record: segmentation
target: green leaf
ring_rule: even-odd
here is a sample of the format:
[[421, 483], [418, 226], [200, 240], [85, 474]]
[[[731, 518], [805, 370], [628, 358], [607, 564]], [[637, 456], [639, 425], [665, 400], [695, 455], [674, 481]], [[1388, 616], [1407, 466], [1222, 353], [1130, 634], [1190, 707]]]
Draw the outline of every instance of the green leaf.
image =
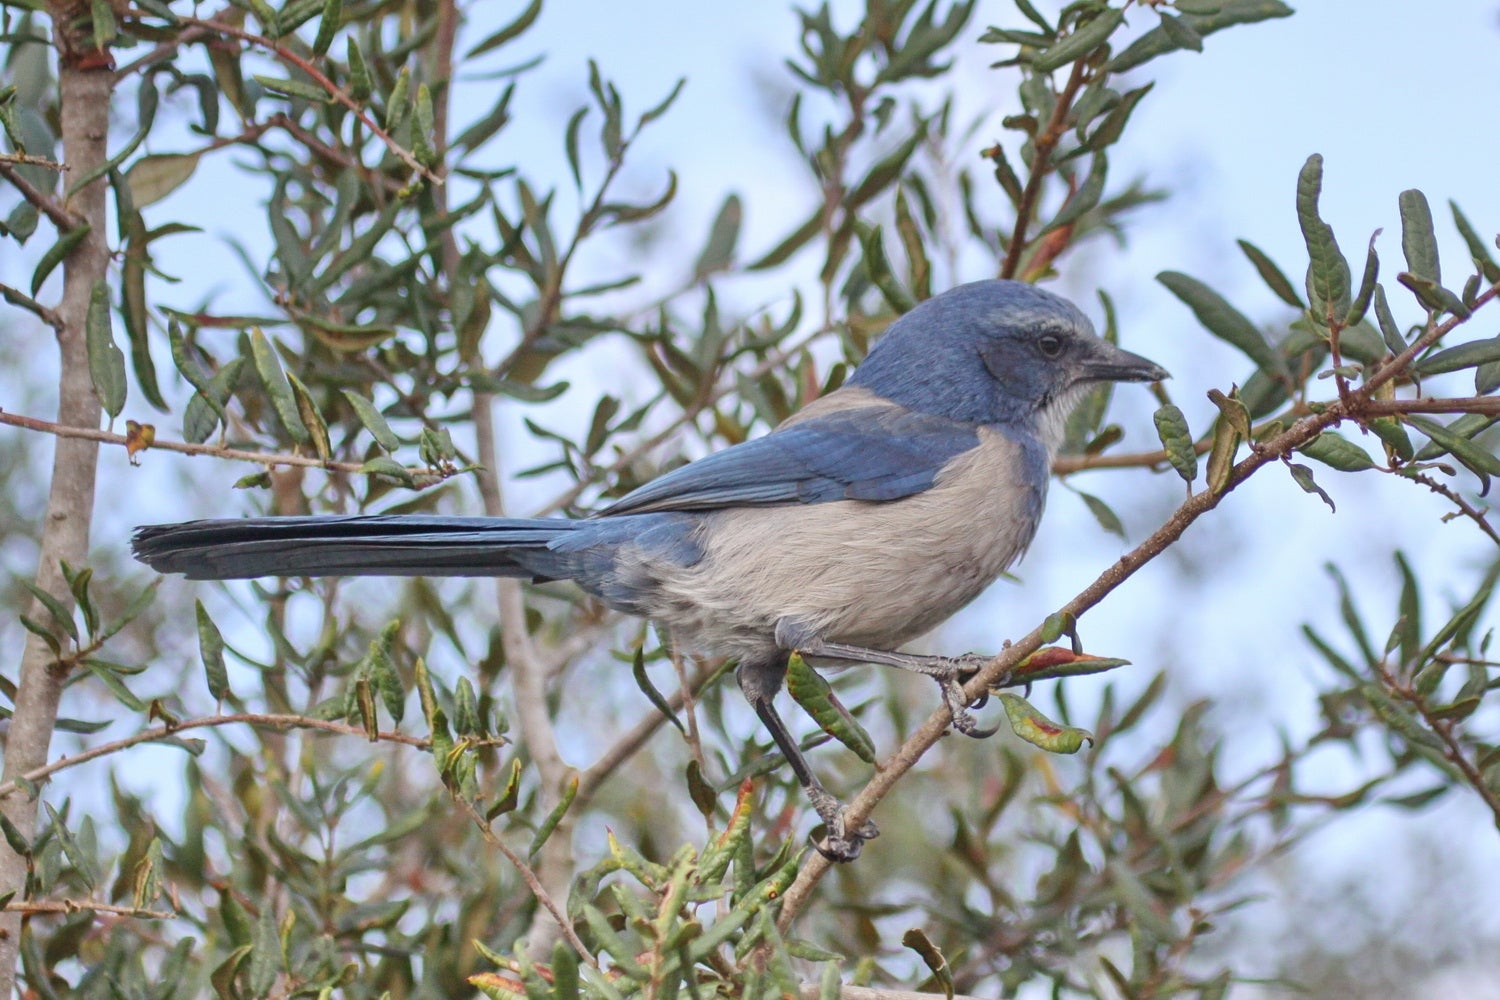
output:
[[1330, 508], [1330, 510], [1336, 512], [1336, 506], [1330, 496], [1317, 484], [1309, 467], [1294, 463], [1288, 463], [1288, 469], [1294, 480], [1305, 492], [1319, 496]]
[[57, 265], [62, 262], [87, 235], [91, 230], [87, 223], [81, 223], [61, 233], [56, 241], [43, 255], [33, 273], [30, 290], [32, 296], [36, 295], [47, 278]]
[[1492, 283], [1500, 282], [1500, 265], [1496, 262], [1484, 240], [1480, 236], [1455, 202], [1450, 200], [1449, 204], [1456, 226], [1468, 249], [1471, 256], [1486, 280]]
[[209, 690], [216, 701], [221, 702], [231, 694], [224, 657], [224, 643], [221, 634], [200, 600], [195, 602], [200, 653]]
[[1214, 291], [1199, 281], [1179, 272], [1165, 271], [1157, 274], [1157, 279], [1190, 308], [1201, 324], [1211, 333], [1240, 350], [1252, 359], [1259, 368], [1270, 374], [1280, 373], [1283, 369], [1282, 359], [1252, 322]]
[[209, 380], [206, 389], [201, 389], [190, 400], [184, 414], [183, 431], [185, 439], [194, 443], [200, 443], [208, 438], [224, 415], [224, 408], [237, 381], [244, 364], [244, 358], [234, 358]]
[[1059, 724], [1047, 718], [1021, 696], [1008, 692], [1000, 692], [997, 696], [1002, 703], [1013, 732], [1022, 740], [1051, 753], [1072, 754], [1081, 749], [1085, 741], [1092, 743], [1095, 738], [1087, 730]]
[[199, 160], [201, 153], [183, 154], [154, 154], [143, 157], [132, 164], [126, 175], [126, 181], [136, 208], [139, 209], [163, 199], [192, 177]]
[[1348, 314], [1351, 306], [1350, 287], [1350, 269], [1339, 248], [1332, 229], [1317, 213], [1321, 188], [1323, 160], [1321, 155], [1315, 154], [1308, 158], [1299, 175], [1296, 198], [1297, 213], [1309, 256], [1307, 290], [1310, 301], [1310, 314], [1315, 321], [1323, 325]]
[[376, 442], [389, 453], [400, 449], [401, 443], [380, 412], [371, 401], [350, 389], [341, 390], [365, 428], [370, 431]]
[[528, 857], [535, 858], [557, 827], [576, 797], [579, 787], [579, 777], [575, 772], [564, 786], [561, 796], [557, 804], [538, 828], [528, 849]]
[[261, 381], [279, 419], [290, 438], [298, 444], [310, 444], [311, 437], [306, 427], [301, 421], [294, 392], [268, 339], [258, 327], [251, 331], [252, 358]]
[[1415, 188], [1401, 192], [1398, 199], [1402, 228], [1402, 246], [1409, 272], [1435, 284], [1441, 284], [1441, 279], [1437, 243], [1430, 208], [1424, 194]]
[[534, 0], [516, 19], [485, 38], [468, 51], [465, 58], [471, 59], [497, 49], [521, 34], [535, 21], [542, 8], [542, 0]]
[[738, 195], [730, 194], [723, 203], [711, 227], [708, 240], [694, 267], [694, 276], [698, 279], [725, 269], [731, 264], [738, 238], [743, 214], [742, 205]]
[[1407, 344], [1393, 318], [1383, 287], [1377, 284], [1374, 290], [1373, 301], [1378, 324], [1387, 349], [1394, 355], [1399, 355], [1406, 349]]
[[1097, 206], [1104, 191], [1108, 166], [1106, 154], [1102, 150], [1094, 153], [1088, 174], [1078, 188], [1061, 208], [1057, 214], [1038, 234], [1039, 236], [1074, 223], [1084, 214]]
[[1372, 235], [1368, 244], [1366, 261], [1358, 293], [1355, 295], [1348, 314], [1344, 317], [1343, 322], [1346, 327], [1351, 327], [1359, 323], [1364, 317], [1369, 308], [1372, 296], [1377, 283], [1379, 263], [1375, 248], [1375, 241], [1382, 231], [1378, 228]]
[[637, 685], [662, 715], [685, 735], [688, 731], [666, 699], [651, 681], [645, 669], [644, 654], [644, 645], [637, 646], [632, 664], [632, 672]]
[[503, 814], [515, 809], [519, 800], [519, 790], [522, 767], [519, 759], [514, 759], [509, 770], [506, 785], [499, 797], [485, 812], [485, 818], [490, 821]]
[[[1210, 11], [1205, 6], [1200, 14], [1197, 4], [1180, 1], [1175, 5], [1182, 13], [1179, 20], [1201, 37], [1234, 25], [1290, 16], [1294, 11], [1279, 0], [1225, 0]], [[1106, 65], [1111, 73], [1123, 73], [1161, 55], [1177, 50], [1179, 46], [1163, 25], [1158, 25], [1131, 43]]]
[[321, 57], [326, 54], [341, 24], [342, 18], [342, 0], [325, 0], [313, 46], [313, 52]]
[[1124, 10], [1116, 8], [1108, 8], [1043, 52], [1032, 61], [1033, 68], [1040, 73], [1050, 72], [1087, 55], [1106, 42], [1112, 33], [1123, 23]]
[[1253, 244], [1242, 239], [1236, 242], [1272, 292], [1285, 303], [1297, 309], [1305, 309], [1306, 305], [1290, 281], [1280, 269], [1266, 254]]
[[827, 682], [799, 655], [793, 654], [789, 660], [786, 678], [787, 689], [795, 701], [827, 732], [867, 763], [875, 763], [875, 747], [869, 735], [838, 701]]
[[1406, 419], [1434, 442], [1446, 449], [1460, 462], [1481, 477], [1500, 475], [1500, 459], [1468, 438], [1454, 432], [1437, 421], [1415, 415], [1408, 415]]
[[30, 581], [22, 580], [23, 584], [35, 599], [43, 606], [55, 623], [59, 626], [77, 643], [80, 639], [80, 634], [72, 614], [61, 600]]
[[1160, 439], [1167, 453], [1168, 460], [1185, 482], [1192, 483], [1196, 478], [1198, 471], [1198, 462], [1193, 440], [1186, 420], [1180, 409], [1171, 404], [1166, 404], [1156, 411], [1153, 418]]
[[1374, 468], [1374, 463], [1363, 449], [1332, 431], [1325, 431], [1299, 448], [1299, 452], [1339, 471], [1356, 472]]
[[1500, 335], [1489, 339], [1474, 341], [1442, 350], [1427, 356], [1413, 363], [1409, 370], [1415, 374], [1425, 376], [1447, 373], [1494, 362], [1500, 361]]
[[331, 456], [331, 443], [327, 425], [312, 398], [310, 390], [289, 370], [285, 374], [293, 390], [299, 417], [311, 437], [314, 451], [318, 458], [327, 462]]
[[127, 392], [126, 372], [124, 358], [113, 337], [111, 312], [107, 282], [102, 278], [93, 288], [86, 318], [86, 344], [90, 374], [101, 405], [112, 421], [123, 409]]
[[270, 77], [254, 74], [254, 79], [271, 93], [296, 100], [303, 100], [319, 104], [332, 103], [333, 97], [320, 86], [295, 79]]
[[1077, 493], [1105, 531], [1122, 539], [1126, 537], [1125, 531], [1122, 523], [1116, 514], [1104, 501], [1097, 497], [1081, 491]]
[[415, 489], [416, 483], [408, 468], [385, 456], [378, 456], [365, 462], [357, 471], [362, 474], [377, 475], [387, 477], [404, 486]]

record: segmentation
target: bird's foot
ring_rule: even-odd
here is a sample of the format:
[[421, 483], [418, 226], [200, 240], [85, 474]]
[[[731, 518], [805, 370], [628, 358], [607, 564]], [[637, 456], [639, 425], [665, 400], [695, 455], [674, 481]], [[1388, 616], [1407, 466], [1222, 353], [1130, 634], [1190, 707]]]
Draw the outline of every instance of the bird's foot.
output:
[[822, 837], [812, 840], [814, 848], [828, 860], [837, 863], [847, 863], [856, 860], [860, 855], [863, 843], [878, 836], [879, 832], [873, 821], [867, 820], [851, 830], [846, 819], [847, 807], [825, 789], [816, 786], [808, 789], [809, 797], [823, 824], [824, 832]]
[[[957, 732], [975, 739], [984, 739], [992, 736], [999, 730], [999, 726], [989, 727], [980, 726], [969, 711], [970, 704], [967, 700], [962, 689], [963, 684], [974, 677], [978, 670], [991, 661], [992, 657], [970, 653], [959, 657], [949, 658], [951, 673], [936, 678], [952, 717], [952, 726]], [[989, 695], [982, 693], [972, 704], [976, 706], [984, 705]]]

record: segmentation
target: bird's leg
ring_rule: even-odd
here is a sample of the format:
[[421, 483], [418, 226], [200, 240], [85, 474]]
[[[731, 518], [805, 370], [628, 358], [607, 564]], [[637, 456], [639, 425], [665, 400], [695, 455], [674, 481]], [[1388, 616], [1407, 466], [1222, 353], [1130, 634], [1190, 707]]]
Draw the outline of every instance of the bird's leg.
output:
[[743, 693], [785, 757], [825, 827], [825, 837], [813, 845], [822, 855], [835, 862], [851, 862], [859, 856], [863, 842], [878, 836], [878, 830], [873, 822], [867, 820], [856, 829], [849, 829], [845, 819], [846, 808], [815, 776], [795, 740], [774, 708], [773, 699], [782, 686], [786, 668], [786, 654], [780, 654], [773, 659], [742, 660], [736, 671], [736, 679]]
[[973, 738], [987, 738], [997, 732], [999, 727], [986, 728], [979, 725], [968, 711], [968, 703], [962, 691], [962, 683], [992, 658], [978, 654], [968, 654], [958, 657], [941, 657], [882, 650], [824, 640], [797, 625], [794, 621], [783, 617], [777, 624], [775, 635], [778, 646], [807, 656], [891, 666], [933, 678], [939, 686], [952, 717], [953, 729]]

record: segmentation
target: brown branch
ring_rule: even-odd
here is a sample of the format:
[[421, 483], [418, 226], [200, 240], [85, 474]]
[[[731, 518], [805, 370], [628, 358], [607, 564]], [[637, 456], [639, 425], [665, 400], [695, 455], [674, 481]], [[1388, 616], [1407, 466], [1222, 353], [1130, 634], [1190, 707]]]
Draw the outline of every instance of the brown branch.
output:
[[[192, 455], [203, 455], [258, 464], [268, 468], [290, 466], [356, 473], [362, 468], [360, 463], [320, 459], [296, 454], [257, 452], [206, 444], [198, 444], [155, 438], [149, 449]], [[95, 428], [71, 426], [0, 410], [0, 424], [7, 424], [64, 438], [77, 439], [125, 447], [128, 443], [125, 436]], [[446, 477], [426, 467], [409, 467], [406, 471], [421, 485], [430, 485]]]
[[67, 164], [49, 158], [21, 153], [12, 152], [8, 153], [0, 153], [0, 163], [35, 166], [60, 172], [65, 172], [69, 169]]
[[1397, 416], [1408, 413], [1475, 413], [1500, 416], [1500, 397], [1463, 397], [1459, 398], [1426, 398], [1382, 400], [1372, 399], [1351, 403], [1351, 411], [1354, 416]]
[[[567, 941], [581, 959], [595, 969], [599, 968], [597, 960], [578, 937], [566, 913], [542, 884], [535, 871], [503, 842], [493, 831], [471, 802], [460, 796], [454, 796], [456, 800], [474, 821], [487, 843], [499, 850], [518, 872], [527, 885], [533, 895], [554, 920], [563, 939]], [[557, 836], [558, 831], [554, 830], [553, 837]]]
[[[1425, 473], [1409, 472], [1406, 475], [1448, 500], [1459, 508], [1460, 513], [1474, 522], [1496, 545], [1500, 547], [1500, 533], [1488, 521], [1482, 512], [1469, 503], [1455, 489], [1437, 481]], [[1445, 520], [1455, 515], [1448, 515]]]
[[180, 22], [248, 42], [268, 51], [281, 61], [306, 74], [312, 81], [353, 114], [415, 174], [438, 186], [443, 182], [439, 176], [419, 162], [411, 151], [405, 149], [383, 128], [374, 121], [362, 102], [357, 101], [308, 60], [274, 40], [239, 27], [216, 20], [180, 17]]
[[[198, 718], [162, 725], [116, 740], [92, 747], [71, 757], [63, 757], [47, 765], [33, 769], [0, 785], [0, 800], [12, 794], [25, 782], [35, 784], [58, 772], [144, 743], [159, 742], [190, 730], [242, 724], [280, 730], [293, 729], [308, 729], [369, 739], [369, 733], [364, 727], [293, 714], [237, 713]], [[431, 749], [431, 740], [393, 731], [377, 732], [374, 742], [390, 742], [425, 750]], [[504, 745], [504, 739], [484, 740], [482, 745]]]
[[82, 220], [51, 195], [34, 186], [9, 163], [0, 161], [0, 175], [17, 189], [24, 198], [50, 219], [60, 231], [69, 231], [77, 227]]
[[90, 900], [68, 900], [42, 901], [12, 901], [4, 906], [3, 910], [28, 915], [57, 914], [73, 914], [86, 911], [147, 919], [173, 919], [180, 914], [170, 911], [160, 911], [95, 902]]
[[1055, 102], [1052, 114], [1044, 129], [1034, 140], [1032, 166], [1017, 206], [1016, 219], [999, 277], [1015, 279], [1026, 243], [1026, 231], [1039, 202], [1042, 186], [1052, 168], [1051, 157], [1060, 141], [1068, 131], [1067, 118], [1079, 90], [1086, 81], [1085, 59], [1074, 61], [1067, 83]]
[[1500, 797], [1490, 786], [1478, 767], [1469, 759], [1455, 733], [1455, 724], [1453, 720], [1441, 718], [1434, 714], [1426, 699], [1407, 685], [1398, 682], [1383, 663], [1380, 668], [1381, 679], [1388, 690], [1410, 705], [1419, 713], [1429, 729], [1443, 743], [1443, 755], [1461, 774], [1467, 784], [1471, 786], [1494, 816], [1496, 824], [1500, 827]]

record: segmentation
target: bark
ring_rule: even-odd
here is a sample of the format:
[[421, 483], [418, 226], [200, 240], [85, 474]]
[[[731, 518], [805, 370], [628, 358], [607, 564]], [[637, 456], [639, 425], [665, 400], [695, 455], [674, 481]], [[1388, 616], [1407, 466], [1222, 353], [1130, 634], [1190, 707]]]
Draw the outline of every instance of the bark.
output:
[[[92, 229], [64, 263], [64, 291], [57, 312], [62, 322], [57, 335], [61, 357], [57, 422], [64, 425], [97, 429], [102, 411], [88, 369], [85, 324], [92, 288], [105, 277], [109, 256], [107, 240], [106, 183], [102, 178], [72, 196], [67, 206]], [[76, 568], [85, 565], [94, 500], [98, 442], [81, 438], [57, 437], [48, 505], [45, 514], [36, 584], [71, 608], [73, 601], [60, 568], [63, 560]], [[28, 633], [20, 665], [14, 713], [5, 743], [3, 781], [45, 765], [66, 673], [43, 641]], [[62, 158], [70, 167], [63, 179], [80, 177], [106, 159], [106, 140], [113, 76], [107, 66], [84, 67], [65, 50], [59, 70]], [[14, 997], [21, 917], [19, 913], [0, 913], [0, 999]], [[34, 833], [38, 802], [19, 792], [0, 800], [0, 810], [28, 840]], [[24, 890], [27, 862], [0, 840], [0, 893]], [[49, 622], [46, 611], [34, 602], [28, 614], [37, 622]]]

